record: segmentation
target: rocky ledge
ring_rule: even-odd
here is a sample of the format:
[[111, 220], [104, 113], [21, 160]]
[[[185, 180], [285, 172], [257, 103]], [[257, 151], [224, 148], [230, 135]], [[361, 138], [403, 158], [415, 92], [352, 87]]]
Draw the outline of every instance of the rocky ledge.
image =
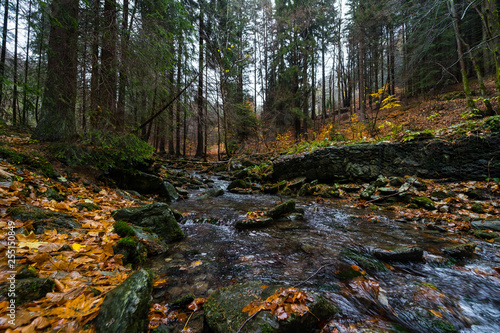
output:
[[453, 141], [447, 141], [436, 139], [415, 139], [410, 141], [393, 143], [385, 142], [374, 144], [357, 144], [346, 146], [329, 147], [301, 155], [283, 156], [274, 161], [273, 179], [277, 180], [290, 179], [300, 177], [305, 177], [310, 180], [317, 180], [324, 183], [360, 183], [374, 180], [381, 174], [387, 176], [393, 176], [416, 175], [423, 178], [432, 179], [438, 179], [447, 178], [453, 180], [483, 180], [488, 177], [492, 178], [500, 176], [500, 134], [483, 136], [465, 136]]

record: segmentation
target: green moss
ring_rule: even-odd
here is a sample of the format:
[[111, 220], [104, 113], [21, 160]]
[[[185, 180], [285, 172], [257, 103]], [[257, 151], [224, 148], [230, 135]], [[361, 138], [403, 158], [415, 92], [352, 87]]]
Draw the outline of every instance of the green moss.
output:
[[171, 307], [174, 309], [185, 308], [195, 299], [195, 295], [191, 294], [188, 294], [178, 299], [171, 304]]
[[132, 169], [139, 165], [147, 164], [151, 164], [151, 158], [154, 151], [153, 147], [131, 134], [122, 134], [118, 135], [112, 132], [103, 132], [95, 131], [86, 134], [81, 137], [80, 142], [70, 144], [66, 143], [53, 144], [51, 148], [55, 156], [69, 166], [91, 165], [98, 169], [106, 171], [115, 168]]
[[113, 249], [116, 254], [123, 254], [123, 261], [124, 265], [131, 264], [134, 268], [142, 264], [146, 261], [147, 253], [146, 249], [142, 243], [129, 236], [121, 239], [113, 247]]
[[416, 197], [412, 199], [411, 198], [411, 203], [416, 205], [427, 210], [434, 210], [435, 208], [433, 201], [430, 198], [422, 196], [420, 197]]
[[383, 272], [388, 271], [387, 267], [380, 261], [371, 256], [362, 253], [354, 250], [346, 249], [341, 251], [342, 256], [349, 259], [353, 261], [364, 269], [369, 271], [376, 272], [378, 271]]
[[89, 211], [99, 210], [102, 208], [97, 205], [92, 203], [84, 202], [85, 203], [80, 203], [75, 206], [78, 210], [83, 210], [85, 209]]
[[113, 226], [114, 227], [114, 231], [120, 236], [123, 237], [132, 236], [136, 236], [136, 234], [135, 230], [131, 227], [124, 221], [123, 221], [119, 220], [121, 221], [116, 221]]
[[10, 163], [20, 165], [25, 165], [34, 169], [38, 170], [45, 176], [51, 178], [57, 177], [57, 174], [52, 165], [42, 156], [36, 153], [28, 154], [19, 153], [15, 150], [0, 146], [0, 157], [5, 159], [9, 161]]

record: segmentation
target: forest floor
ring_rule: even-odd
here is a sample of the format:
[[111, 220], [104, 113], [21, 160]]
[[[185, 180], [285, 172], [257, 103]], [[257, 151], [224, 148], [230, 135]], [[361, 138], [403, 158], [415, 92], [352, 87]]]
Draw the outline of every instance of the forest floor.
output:
[[[136, 198], [122, 195], [120, 191], [96, 181], [96, 171], [89, 168], [69, 168], [50, 155], [45, 144], [30, 141], [28, 132], [4, 129], [0, 146], [18, 154], [0, 160], [0, 282], [7, 281], [12, 276], [20, 273], [22, 266], [32, 270], [29, 276], [54, 281], [54, 290], [47, 293], [37, 299], [16, 307], [15, 326], [11, 325], [9, 317], [9, 301], [4, 294], [0, 300], [0, 329], [9, 332], [39, 332], [48, 330], [70, 332], [93, 332], [92, 326], [87, 325], [97, 315], [105, 294], [124, 281], [133, 271], [122, 263], [122, 255], [114, 255], [112, 247], [120, 239], [113, 229], [114, 221], [110, 214], [114, 209], [136, 206]], [[395, 138], [406, 130], [416, 131], [443, 128], [467, 121], [465, 102], [459, 91], [451, 90], [435, 98], [405, 101], [400, 108], [381, 111], [377, 117], [378, 126], [385, 124], [378, 136], [391, 135]], [[448, 204], [456, 206], [457, 214], [419, 209], [401, 208], [398, 215], [405, 219], [425, 218], [445, 221], [443, 228], [457, 232], [471, 229], [470, 220], [461, 217], [468, 215], [482, 219], [491, 216], [499, 216], [500, 202], [500, 191], [498, 183], [484, 181], [450, 185], [446, 190], [452, 189], [459, 194], [471, 189], [482, 189], [494, 196], [473, 213], [474, 205], [464, 194], [448, 200]], [[15, 208], [27, 206], [42, 209], [47, 214], [60, 213], [79, 222], [80, 226], [68, 232], [60, 233], [55, 230], [46, 230], [40, 234], [32, 233], [35, 221], [28, 219], [14, 219], [10, 216]], [[362, 128], [353, 126], [353, 122], [346, 120], [335, 130], [347, 136], [364, 136]], [[352, 206], [367, 207], [370, 203], [360, 202], [357, 194], [343, 197], [345, 203]], [[444, 185], [425, 181], [429, 188], [421, 195], [430, 195], [431, 191], [444, 190]], [[500, 235], [490, 230], [477, 236], [492, 242]], [[160, 287], [168, 282], [165, 278], [156, 277], [154, 287]], [[158, 319], [158, 304], [151, 308], [152, 315]], [[366, 217], [376, 219], [376, 212], [380, 207], [372, 205], [374, 215]], [[54, 170], [47, 166], [42, 157], [52, 162]], [[155, 201], [154, 197], [144, 198], [140, 199], [146, 203]], [[89, 208], [88, 204], [95, 205], [96, 209]], [[165, 312], [162, 318], [172, 314]], [[374, 111], [369, 116], [374, 120]]]

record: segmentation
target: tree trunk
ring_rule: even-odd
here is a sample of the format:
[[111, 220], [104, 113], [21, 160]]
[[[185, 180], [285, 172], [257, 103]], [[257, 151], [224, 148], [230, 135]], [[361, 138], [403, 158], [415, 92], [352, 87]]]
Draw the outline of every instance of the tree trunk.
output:
[[42, 141], [59, 141], [71, 139], [76, 133], [75, 114], [77, 71], [78, 9], [78, 2], [71, 0], [53, 0], [51, 7], [52, 16], [49, 43], [47, 77], [41, 111], [42, 117], [33, 134], [33, 138]]
[[475, 108], [475, 106], [471, 96], [471, 91], [467, 75], [463, 51], [462, 49], [461, 36], [458, 20], [459, 20], [457, 14], [454, 0], [448, 0], [447, 5], [448, 3], [448, 8], [452, 19], [453, 25], [457, 47], [457, 51], [459, 59], [461, 73], [463, 86], [466, 97], [467, 107], [471, 110]]
[[18, 120], [17, 117], [19, 112], [18, 107], [18, 50], [17, 52], [18, 46], [18, 32], [19, 10], [19, 0], [17, 0], [16, 3], [15, 29], [14, 40], [14, 51], [13, 86], [13, 101], [12, 99], [13, 124], [17, 124]]
[[8, 25], [9, 11], [9, 0], [5, 0], [4, 11], [4, 17], [2, 33], [2, 46], [0, 58], [0, 116], [5, 119], [6, 117], [2, 102], [3, 102], [3, 95], [5, 68], [6, 54]]
[[203, 81], [204, 51], [204, 40], [203, 36], [204, 32], [204, 23], [203, 12], [201, 9], [199, 20], [199, 53], [198, 66], [200, 73], [198, 82], [197, 101], [198, 116], [197, 117], [197, 145], [196, 152], [195, 156], [201, 158], [203, 157], [204, 148], [203, 131]]
[[116, 128], [118, 124], [116, 111], [117, 85], [117, 35], [116, 10], [117, 3], [113, 0], [105, 0], [103, 14], [104, 21], [101, 56], [101, 74], [100, 79], [102, 88], [101, 93], [101, 108], [105, 114], [106, 120], [111, 122]]

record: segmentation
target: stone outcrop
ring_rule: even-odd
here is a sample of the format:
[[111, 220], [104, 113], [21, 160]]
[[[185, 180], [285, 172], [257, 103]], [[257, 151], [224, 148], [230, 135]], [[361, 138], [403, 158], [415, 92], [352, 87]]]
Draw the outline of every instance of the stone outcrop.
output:
[[305, 177], [309, 180], [317, 180], [322, 183], [349, 182], [366, 182], [375, 180], [379, 175], [393, 176], [416, 175], [423, 178], [432, 179], [448, 178], [455, 180], [483, 180], [487, 177], [500, 177], [500, 135], [495, 134], [483, 137], [475, 136], [465, 136], [451, 142], [434, 139], [420, 140], [394, 143], [382, 142], [375, 144], [358, 144], [346, 146], [325, 148], [301, 155], [295, 156], [283, 156], [274, 161], [273, 179], [278, 180]]

